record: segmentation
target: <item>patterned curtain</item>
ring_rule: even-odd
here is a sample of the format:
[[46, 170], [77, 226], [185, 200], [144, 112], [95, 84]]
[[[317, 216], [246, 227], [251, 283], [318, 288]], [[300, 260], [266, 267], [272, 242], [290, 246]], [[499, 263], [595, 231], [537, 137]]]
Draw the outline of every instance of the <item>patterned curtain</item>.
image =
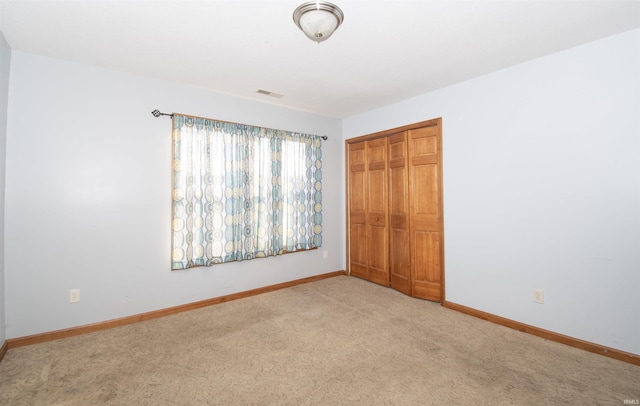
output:
[[320, 247], [322, 243], [322, 192], [321, 139], [317, 136], [173, 114], [173, 208], [172, 231], [172, 270], [184, 269], [196, 266], [208, 266], [218, 263], [247, 260]]

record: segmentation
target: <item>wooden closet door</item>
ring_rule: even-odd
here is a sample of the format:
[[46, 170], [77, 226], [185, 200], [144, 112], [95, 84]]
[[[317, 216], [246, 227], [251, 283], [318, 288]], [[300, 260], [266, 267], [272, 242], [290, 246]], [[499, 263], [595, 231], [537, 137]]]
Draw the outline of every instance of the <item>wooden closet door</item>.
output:
[[349, 246], [350, 248], [350, 274], [356, 276], [363, 278], [368, 279], [368, 235], [366, 222], [367, 204], [366, 198], [368, 193], [367, 191], [365, 146], [365, 142], [354, 143], [349, 145], [349, 204], [350, 226], [349, 232], [350, 236]]
[[395, 289], [408, 295], [412, 294], [410, 259], [409, 207], [407, 133], [403, 132], [389, 137], [388, 142], [389, 168], [389, 205], [390, 231], [389, 252], [390, 286]]
[[366, 142], [367, 183], [367, 200], [368, 208], [367, 212], [368, 238], [369, 280], [389, 287], [388, 246], [388, 229], [387, 225], [388, 209], [387, 168], [387, 137]]
[[440, 120], [436, 125], [408, 131], [409, 146], [410, 210], [412, 288], [413, 296], [434, 301], [442, 301], [443, 249], [442, 189], [441, 140]]

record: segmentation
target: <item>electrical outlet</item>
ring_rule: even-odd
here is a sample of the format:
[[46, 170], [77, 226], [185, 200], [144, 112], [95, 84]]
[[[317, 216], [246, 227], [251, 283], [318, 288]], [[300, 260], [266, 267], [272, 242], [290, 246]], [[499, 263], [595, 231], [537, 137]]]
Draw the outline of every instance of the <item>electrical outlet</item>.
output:
[[544, 302], [544, 293], [542, 289], [534, 289], [534, 303], [543, 304]]
[[328, 259], [328, 250], [324, 250], [323, 253], [323, 259]]
[[80, 289], [72, 289], [70, 292], [70, 303], [76, 303], [80, 301]]

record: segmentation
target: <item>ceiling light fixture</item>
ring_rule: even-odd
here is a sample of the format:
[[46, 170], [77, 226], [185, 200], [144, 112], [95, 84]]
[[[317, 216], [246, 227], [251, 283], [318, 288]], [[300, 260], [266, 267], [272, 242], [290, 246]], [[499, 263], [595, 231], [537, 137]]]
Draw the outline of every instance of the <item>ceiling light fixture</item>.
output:
[[319, 43], [328, 39], [344, 20], [344, 15], [341, 9], [335, 5], [331, 3], [323, 1], [311, 1], [302, 4], [296, 8], [293, 14], [293, 19], [295, 23], [310, 39]]

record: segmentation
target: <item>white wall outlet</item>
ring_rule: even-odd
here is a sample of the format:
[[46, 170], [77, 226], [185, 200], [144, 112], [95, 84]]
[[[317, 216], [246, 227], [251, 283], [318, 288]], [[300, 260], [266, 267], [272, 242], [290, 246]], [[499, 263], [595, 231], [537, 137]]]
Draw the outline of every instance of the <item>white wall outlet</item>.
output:
[[76, 303], [80, 301], [80, 289], [72, 289], [70, 292], [70, 303]]
[[534, 289], [534, 303], [543, 304], [544, 302], [544, 293], [542, 289]]
[[328, 259], [328, 250], [324, 250], [323, 253], [323, 259]]

